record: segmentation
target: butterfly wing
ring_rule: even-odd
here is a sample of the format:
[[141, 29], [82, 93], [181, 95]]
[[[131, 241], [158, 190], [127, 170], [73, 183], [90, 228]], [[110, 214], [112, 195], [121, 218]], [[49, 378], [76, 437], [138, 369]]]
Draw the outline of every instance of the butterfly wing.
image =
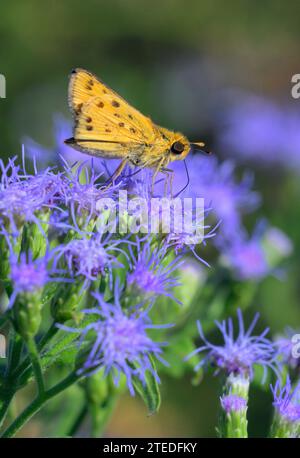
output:
[[135, 150], [142, 149], [143, 145], [153, 143], [157, 134], [157, 129], [150, 119], [143, 115], [137, 110], [131, 106], [121, 97], [92, 74], [82, 69], [75, 69], [71, 75], [69, 89], [69, 104], [75, 118], [74, 141], [76, 147], [89, 153], [101, 156], [124, 158], [128, 154]]

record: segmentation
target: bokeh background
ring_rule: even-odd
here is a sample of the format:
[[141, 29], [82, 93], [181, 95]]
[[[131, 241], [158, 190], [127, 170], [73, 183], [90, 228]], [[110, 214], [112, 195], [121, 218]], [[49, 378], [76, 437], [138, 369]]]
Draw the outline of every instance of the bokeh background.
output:
[[[300, 239], [300, 100], [291, 97], [291, 76], [300, 72], [300, 3], [296, 0], [233, 1], [207, 0], [66, 0], [42, 2], [36, 0], [1, 2], [0, 39], [0, 71], [7, 79], [7, 98], [0, 100], [0, 158], [20, 153], [22, 141], [29, 137], [45, 147], [45, 152], [54, 147], [54, 117], [60, 114], [71, 120], [67, 104], [68, 74], [73, 67], [84, 67], [98, 75], [125, 98], [159, 124], [184, 132], [190, 139], [202, 139], [220, 160], [233, 157], [240, 171], [251, 169], [255, 175], [255, 189], [263, 196], [259, 213], [249, 218], [248, 224], [253, 226], [257, 217], [266, 216], [272, 224], [283, 230], [294, 244], [284, 280], [268, 277], [260, 285], [252, 308], [262, 313], [262, 324], [268, 324], [276, 334], [283, 331], [285, 325], [300, 328], [300, 282], [299, 261]], [[127, 397], [120, 402], [107, 430], [106, 435], [124, 437], [191, 436], [210, 437], [215, 435], [219, 385], [218, 379], [207, 376], [199, 386], [192, 386], [190, 374], [178, 380], [165, 377], [162, 384], [162, 408], [156, 416], [148, 417], [145, 407], [139, 399]], [[21, 432], [23, 436], [54, 435], [60, 420], [56, 410], [58, 405], [68, 408], [72, 393], [67, 392], [52, 403]], [[250, 435], [265, 436], [268, 426], [271, 399], [263, 389], [255, 388], [252, 394], [249, 412]], [[24, 402], [20, 395], [16, 409]]]

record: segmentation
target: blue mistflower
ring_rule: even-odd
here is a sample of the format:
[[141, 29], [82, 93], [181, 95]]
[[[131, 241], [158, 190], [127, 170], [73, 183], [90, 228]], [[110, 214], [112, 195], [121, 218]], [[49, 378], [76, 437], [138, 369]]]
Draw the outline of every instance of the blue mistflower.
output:
[[91, 375], [104, 368], [104, 377], [111, 373], [115, 385], [118, 386], [121, 374], [125, 375], [130, 393], [134, 395], [133, 377], [137, 377], [143, 382], [145, 382], [145, 375], [148, 370], [155, 378], [159, 383], [159, 378], [150, 360], [150, 356], [154, 357], [166, 365], [166, 361], [161, 356], [163, 343], [154, 342], [147, 334], [148, 329], [166, 328], [172, 325], [153, 325], [150, 320], [146, 310], [140, 313], [128, 315], [121, 307], [119, 300], [119, 292], [116, 287], [115, 298], [115, 304], [106, 303], [101, 295], [97, 293], [93, 295], [97, 299], [98, 304], [95, 308], [83, 310], [83, 313], [98, 316], [97, 320], [80, 330], [64, 326], [65, 325], [57, 325], [62, 329], [72, 332], [76, 332], [80, 331], [81, 335], [80, 342], [80, 346], [93, 334], [92, 345], [88, 356], [82, 367], [79, 369], [79, 373], [83, 373], [86, 375]]
[[292, 390], [291, 382], [289, 376], [287, 378], [286, 384], [282, 387], [279, 379], [274, 386], [275, 387], [271, 386], [271, 390], [273, 394], [274, 401], [273, 404], [278, 414], [286, 421], [290, 423], [300, 423], [300, 384], [293, 389]]
[[[204, 225], [205, 214], [201, 218], [195, 219], [189, 224], [183, 229], [185, 230], [179, 232], [175, 231], [170, 233], [167, 238], [169, 244], [174, 247], [175, 253], [177, 254], [179, 253], [184, 254], [190, 251], [196, 259], [207, 266], [210, 267], [208, 263], [201, 257], [196, 253], [197, 246], [206, 245], [206, 240], [215, 237], [217, 228], [219, 224], [212, 228], [208, 225]], [[209, 231], [205, 233], [206, 229]]]
[[300, 162], [299, 150], [300, 148], [300, 135], [298, 126], [300, 122], [299, 110], [295, 107], [291, 106], [281, 106], [266, 98], [260, 97], [254, 94], [242, 93], [237, 93], [233, 98], [236, 102], [224, 115], [226, 127], [220, 137], [219, 141], [226, 151], [231, 151], [239, 161], [248, 162], [252, 160], [257, 164], [268, 166], [272, 165], [299, 170]]
[[46, 284], [49, 279], [49, 276], [47, 268], [47, 263], [45, 258], [41, 258], [36, 260], [32, 260], [31, 256], [27, 257], [25, 253], [22, 253], [19, 261], [13, 258], [11, 260], [11, 268], [10, 277], [13, 283], [15, 290], [19, 292], [32, 292], [42, 288]]
[[76, 238], [68, 242], [67, 244], [58, 246], [55, 250], [56, 254], [55, 261], [56, 265], [62, 257], [64, 257], [69, 271], [73, 276], [77, 276], [81, 275], [85, 278], [87, 282], [96, 280], [99, 275], [103, 275], [106, 271], [110, 271], [112, 267], [123, 267], [123, 265], [117, 260], [116, 255], [124, 251], [117, 246], [123, 241], [121, 240], [111, 240], [111, 233], [104, 236], [99, 233], [89, 237], [82, 232], [81, 238]]
[[229, 395], [224, 395], [220, 398], [221, 404], [222, 407], [227, 414], [231, 413], [232, 412], [238, 412], [247, 408], [247, 400], [244, 398], [238, 395], [234, 394], [227, 394]]
[[175, 270], [179, 268], [182, 264], [182, 259], [176, 255], [175, 259], [167, 259], [169, 252], [169, 248], [168, 244], [163, 244], [159, 246], [154, 246], [148, 241], [141, 246], [141, 242], [137, 239], [137, 254], [135, 254], [131, 246], [128, 247], [130, 255], [130, 270], [127, 276], [127, 284], [139, 293], [148, 296], [155, 298], [161, 295], [169, 297], [176, 301], [172, 291], [172, 289], [180, 284], [178, 280], [174, 275]]
[[[28, 254], [24, 253], [20, 254], [19, 259], [13, 254], [11, 254], [10, 261], [11, 270], [10, 271], [10, 276], [13, 286], [13, 291], [9, 301], [8, 308], [12, 307], [18, 294], [29, 293], [35, 293], [42, 290], [48, 282], [56, 282], [69, 281], [60, 276], [63, 272], [56, 269], [52, 266], [48, 267], [49, 262], [51, 261], [52, 253], [47, 252], [44, 257], [33, 260], [30, 251]], [[10, 248], [12, 253], [11, 246]]]
[[[291, 368], [295, 369], [300, 367], [300, 358], [293, 355], [293, 349], [295, 345], [293, 341], [293, 336], [300, 336], [300, 330], [295, 330], [289, 327], [287, 327], [285, 331], [284, 335], [276, 337], [275, 344], [278, 349], [278, 353], [280, 360], [283, 364], [288, 364]], [[299, 338], [295, 341], [299, 343]]]
[[225, 258], [237, 277], [242, 280], [254, 279], [256, 280], [261, 279], [267, 275], [271, 270], [268, 264], [266, 254], [263, 249], [261, 240], [259, 238], [255, 237], [249, 240], [242, 240], [237, 237], [233, 243], [228, 247], [224, 251]]
[[283, 258], [291, 254], [293, 247], [291, 242], [285, 234], [277, 228], [267, 226], [265, 220], [260, 220], [256, 226], [254, 231], [250, 239], [244, 232], [232, 239], [230, 243], [220, 245], [225, 263], [232, 269], [236, 278], [240, 280], [261, 280], [266, 276], [272, 274], [278, 276], [282, 276], [282, 271], [277, 267]]
[[[235, 177], [235, 167], [232, 161], [228, 160], [220, 164], [214, 157], [203, 157], [196, 155], [187, 157], [187, 164], [189, 175], [189, 183], [186, 189], [182, 192], [181, 197], [193, 197], [204, 198], [206, 210], [212, 208], [212, 212], [216, 215], [218, 221], [221, 221], [221, 225], [218, 238], [222, 235], [222, 239], [229, 240], [241, 232], [242, 226], [241, 215], [249, 212], [255, 209], [259, 205], [260, 197], [258, 193], [252, 190], [253, 180], [252, 174], [245, 173], [239, 182]], [[187, 183], [186, 174], [181, 164], [174, 162], [173, 168], [175, 172], [174, 183], [174, 187], [176, 191], [180, 191]]]
[[[201, 244], [205, 245], [207, 239], [214, 237], [217, 226], [213, 228], [205, 224], [205, 218], [209, 210], [198, 207], [196, 201], [189, 200], [191, 205], [184, 206], [184, 201], [179, 199], [185, 195], [178, 193], [177, 198], [178, 206], [171, 193], [170, 184], [167, 179], [159, 179], [155, 182], [154, 191], [156, 202], [151, 201], [153, 180], [152, 171], [142, 169], [141, 173], [123, 176], [123, 183], [126, 187], [130, 195], [141, 197], [147, 202], [146, 210], [148, 213], [146, 228], [148, 227], [148, 221], [157, 221], [157, 232], [168, 234], [166, 238], [168, 246], [173, 247], [176, 255], [191, 252], [200, 261], [208, 265], [196, 252], [196, 247]], [[163, 212], [163, 198], [171, 199], [167, 213]], [[188, 197], [196, 197], [193, 193]], [[165, 190], [168, 195], [163, 195]], [[177, 171], [174, 177], [176, 181]], [[143, 224], [140, 228], [144, 229]], [[168, 185], [165, 189], [166, 184]]]
[[[80, 164], [77, 168], [71, 167], [65, 162], [66, 187], [64, 189], [64, 202], [70, 209], [70, 211], [74, 224], [76, 224], [76, 215], [80, 216], [84, 213], [85, 226], [87, 226], [91, 218], [99, 216], [103, 210], [102, 206], [98, 207], [101, 203], [102, 199], [107, 199], [114, 196], [116, 186], [104, 187], [104, 172], [96, 173], [95, 170], [93, 161], [91, 161], [90, 171], [86, 166], [86, 162]], [[112, 203], [114, 208], [115, 203]]]
[[235, 374], [253, 378], [253, 365], [259, 365], [264, 369], [263, 383], [265, 380], [267, 368], [270, 368], [278, 374], [277, 351], [275, 346], [270, 340], [265, 337], [270, 328], [265, 329], [259, 336], [250, 336], [259, 318], [258, 312], [255, 316], [247, 331], [245, 331], [241, 309], [237, 309], [239, 329], [238, 337], [234, 338], [233, 323], [231, 318], [220, 323], [216, 321], [216, 325], [220, 331], [224, 340], [224, 345], [215, 345], [209, 342], [205, 337], [199, 320], [197, 324], [200, 336], [205, 344], [195, 350], [184, 359], [187, 359], [198, 353], [206, 352], [205, 356], [195, 367], [196, 371], [205, 364], [210, 363], [217, 367], [216, 373], [223, 369], [228, 375]]
[[64, 181], [61, 174], [54, 174], [49, 168], [39, 174], [35, 168], [35, 174], [31, 175], [26, 173], [24, 164], [23, 171], [15, 163], [16, 158], [9, 160], [7, 167], [0, 160], [0, 168], [2, 172], [0, 187], [0, 217], [2, 221], [8, 220], [14, 233], [17, 233], [17, 222], [22, 220], [34, 222], [40, 227], [40, 222], [36, 212], [50, 208], [54, 208], [60, 200], [63, 193]]

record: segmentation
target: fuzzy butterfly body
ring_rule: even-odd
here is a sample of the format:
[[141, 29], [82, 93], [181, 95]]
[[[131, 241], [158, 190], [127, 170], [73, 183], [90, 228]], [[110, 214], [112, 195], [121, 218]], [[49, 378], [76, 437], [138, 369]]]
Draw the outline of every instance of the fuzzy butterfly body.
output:
[[205, 144], [201, 143], [190, 143], [187, 138], [180, 133], [176, 133], [155, 124], [147, 117], [131, 106], [115, 92], [98, 79], [91, 73], [79, 68], [72, 71], [69, 86], [69, 105], [74, 117], [74, 136], [65, 142], [72, 147], [90, 155], [108, 158], [118, 158], [123, 160], [114, 175], [115, 179], [127, 163], [135, 166], [155, 168], [156, 172], [164, 170], [168, 163], [174, 160], [185, 158], [193, 146], [199, 149]]

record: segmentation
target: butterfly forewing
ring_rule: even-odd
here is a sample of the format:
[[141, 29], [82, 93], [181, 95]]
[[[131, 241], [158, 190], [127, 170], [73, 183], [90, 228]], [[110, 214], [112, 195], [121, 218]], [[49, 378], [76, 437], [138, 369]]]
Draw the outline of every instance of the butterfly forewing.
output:
[[102, 91], [101, 84], [93, 75], [86, 71], [81, 69], [76, 69], [72, 71], [70, 76], [69, 89], [69, 96], [68, 94], [69, 104], [70, 108], [74, 115], [77, 115], [81, 110], [83, 105], [91, 99], [91, 97], [97, 96], [101, 95]]
[[124, 116], [120, 115], [110, 106], [106, 107], [102, 97], [94, 97], [82, 107], [80, 114], [77, 115], [77, 120], [75, 130], [75, 138], [82, 139], [86, 139], [91, 138], [95, 140], [109, 140], [122, 143], [132, 142], [144, 144], [147, 140], [143, 131], [139, 128], [130, 120], [125, 120]]
[[156, 133], [156, 129], [151, 120], [143, 115], [137, 110], [131, 106], [120, 96], [90, 73], [81, 69], [73, 70], [70, 81], [69, 94], [69, 101], [71, 109], [74, 114], [77, 126], [74, 133], [75, 140], [82, 138], [89, 138], [98, 139], [126, 142], [148, 143], [152, 141]]

